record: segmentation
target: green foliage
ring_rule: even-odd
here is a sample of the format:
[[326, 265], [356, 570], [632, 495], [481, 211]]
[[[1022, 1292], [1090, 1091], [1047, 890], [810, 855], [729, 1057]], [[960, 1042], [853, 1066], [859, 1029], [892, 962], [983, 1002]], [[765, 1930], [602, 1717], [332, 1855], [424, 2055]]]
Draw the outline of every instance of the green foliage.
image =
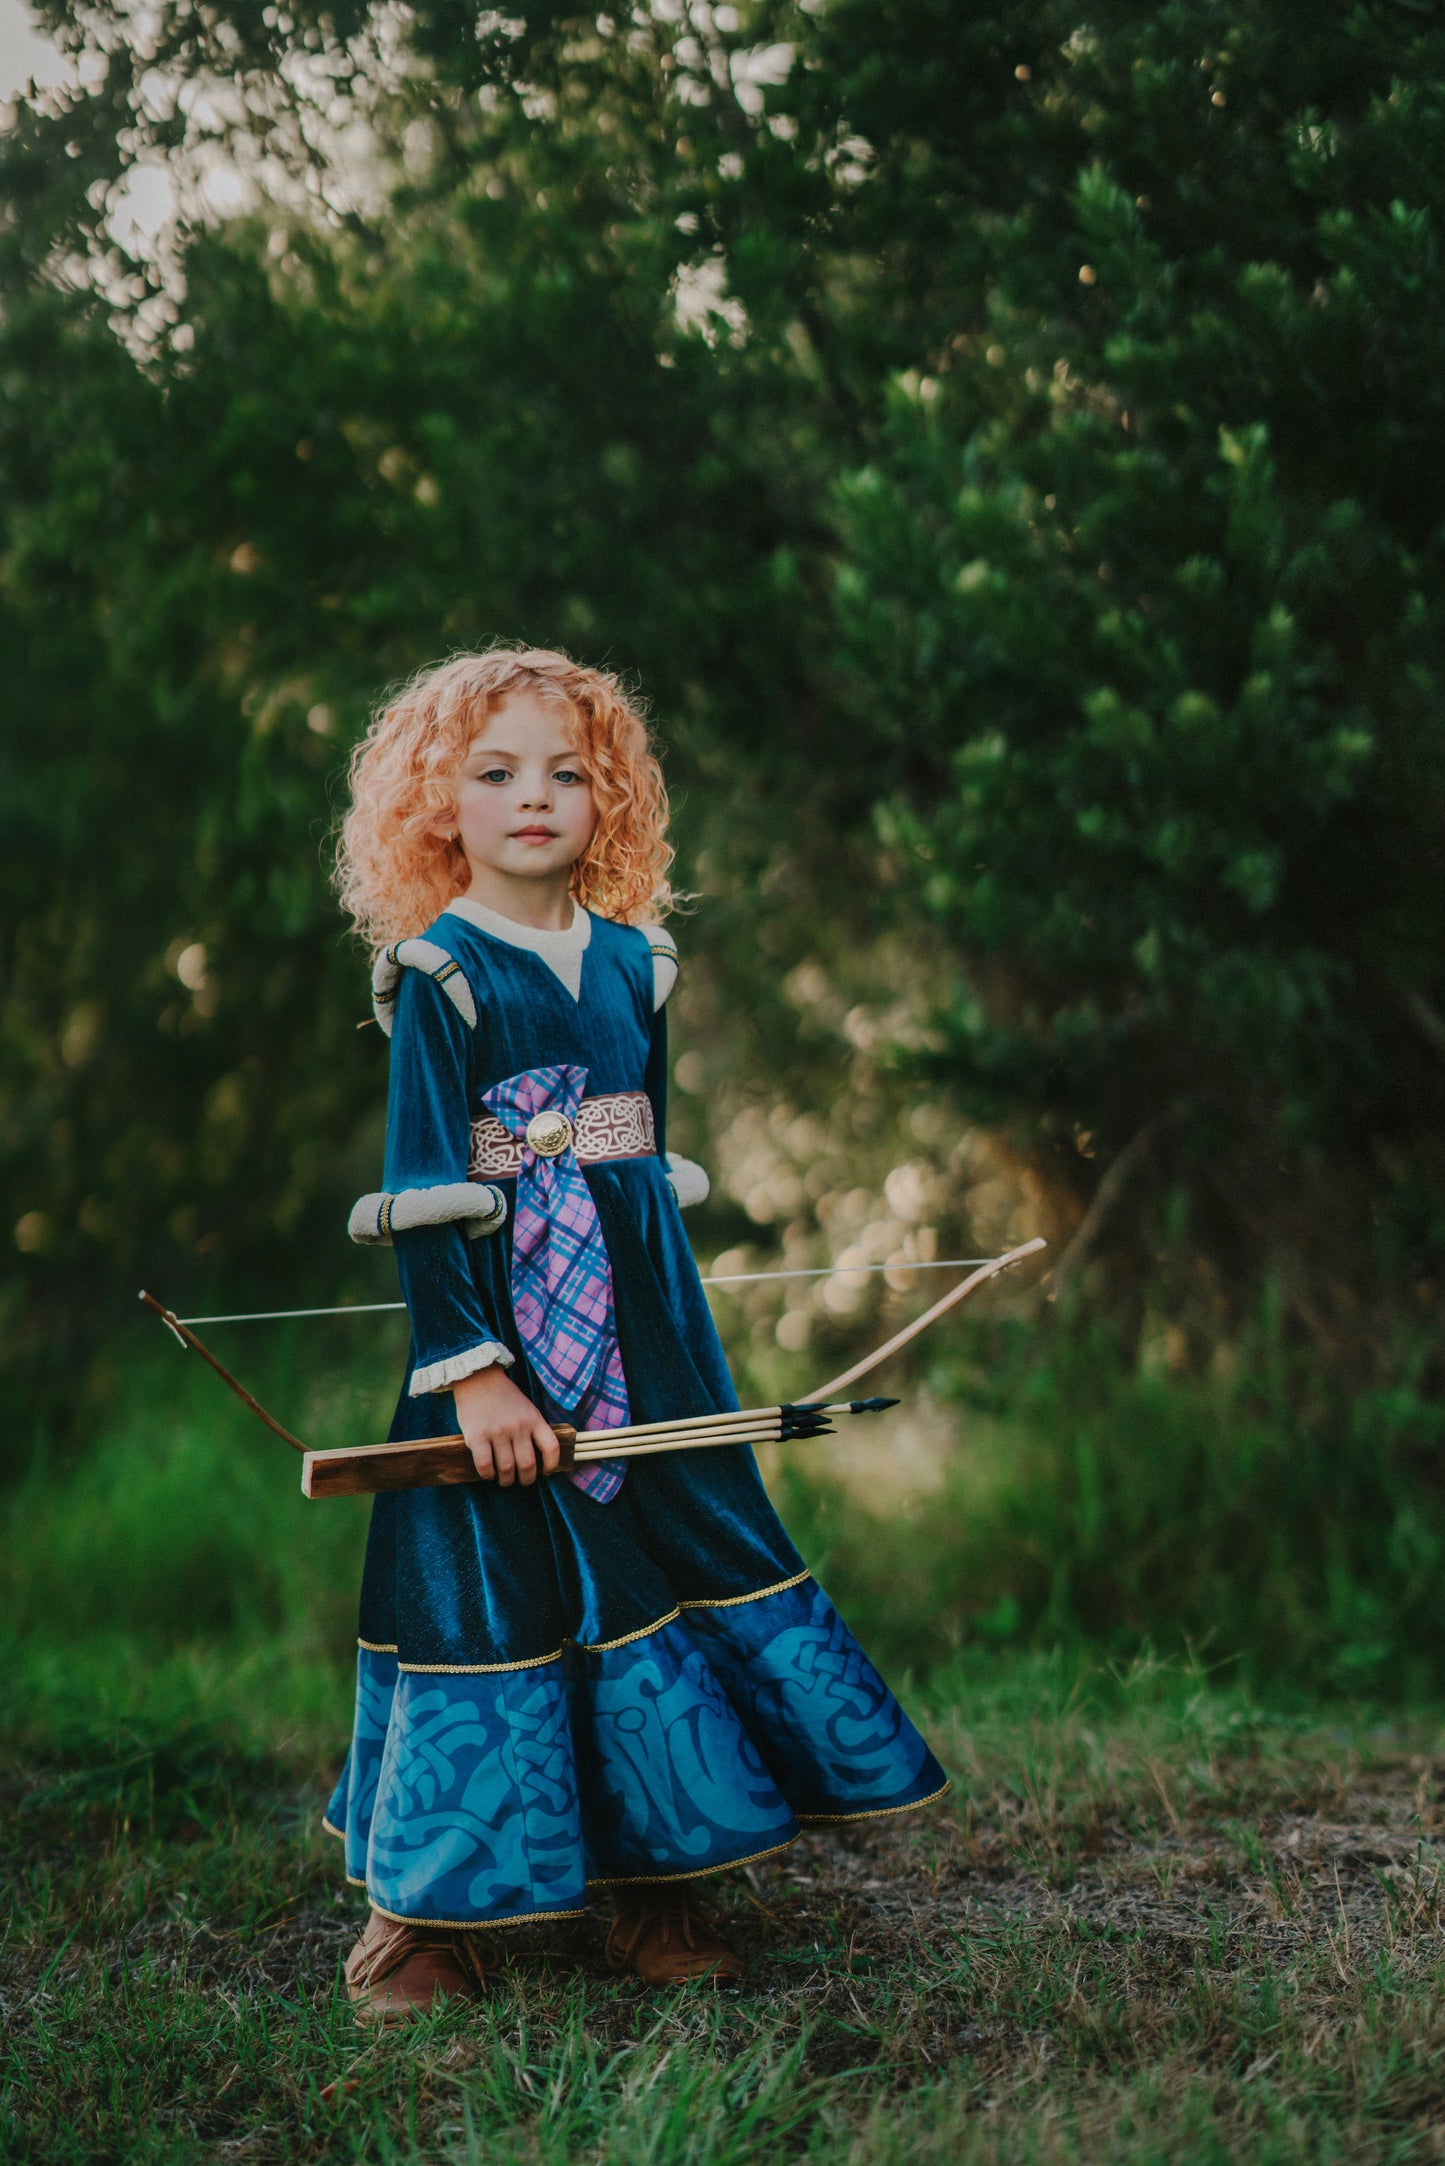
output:
[[[763, 411], [772, 395], [669, 320], [669, 281], [687, 245], [666, 204], [639, 203], [570, 127], [536, 128], [517, 103], [458, 127], [425, 181], [399, 191], [396, 217], [330, 232], [303, 211], [181, 233], [186, 337], [155, 342], [156, 277], [118, 259], [92, 201], [135, 148], [116, 134], [122, 49], [101, 88], [25, 114], [0, 154], [30, 213], [0, 244], [7, 402], [1, 419], [7, 648], [18, 683], [5, 731], [8, 1110], [3, 1141], [28, 1284], [50, 1300], [45, 1340], [111, 1273], [272, 1275], [283, 1243], [290, 1284], [339, 1276], [341, 1200], [371, 1176], [383, 1079], [377, 1042], [354, 1031], [365, 1004], [360, 958], [347, 950], [323, 874], [341, 757], [384, 685], [447, 648], [504, 635], [559, 642], [636, 668], [667, 717], [675, 783], [707, 782], [689, 826], [695, 851], [748, 795], [799, 674], [797, 558], [811, 509]], [[34, 279], [45, 248], [99, 253], [109, 294]], [[753, 806], [739, 872], [787, 828], [785, 812]], [[395, 148], [417, 105], [375, 115], [382, 149]]]
[[[279, 1635], [319, 1656], [349, 1661], [367, 1506], [343, 1502], [336, 1513], [319, 1512], [300, 1495], [298, 1459], [218, 1386], [209, 1371], [161, 1346], [113, 1372], [102, 1424], [68, 1466], [39, 1462], [8, 1493], [5, 1589], [12, 1629], [41, 1631], [62, 1614], [78, 1636], [107, 1633], [155, 1645]], [[363, 1375], [317, 1364], [316, 1348], [274, 1348], [252, 1371], [265, 1398], [303, 1426], [317, 1446], [384, 1434], [399, 1358], [394, 1345], [366, 1358]]]
[[[1149, 1648], [1240, 1667], [1250, 1680], [1405, 1697], [1437, 1689], [1445, 1664], [1438, 1589], [1445, 1562], [1445, 1504], [1436, 1475], [1443, 1417], [1409, 1378], [1376, 1393], [1350, 1394], [1316, 1377], [1275, 1331], [1257, 1330], [1228, 1368], [1204, 1380], [1169, 1373], [1159, 1341], [1143, 1369], [1103, 1330], [1048, 1349], [1015, 1328], [971, 1334], [966, 1363], [935, 1368], [931, 1384], [958, 1411], [959, 1435], [932, 1486], [909, 1505], [869, 1510], [802, 1446], [779, 1469], [779, 1502], [795, 1538], [866, 1645], [888, 1666], [929, 1677], [961, 1647], [1095, 1645], [1127, 1661]], [[207, 1371], [162, 1351], [113, 1369], [104, 1421], [69, 1465], [40, 1465], [6, 1497], [0, 1609], [12, 1634], [115, 1641], [114, 1690], [150, 1655], [180, 1644], [291, 1649], [342, 1674], [350, 1661], [366, 1500], [309, 1505], [300, 1497], [293, 1455], [217, 1388]], [[381, 1434], [398, 1363], [394, 1345], [317, 1349], [297, 1342], [251, 1356], [248, 1373], [262, 1397], [318, 1445]], [[263, 1690], [281, 1674], [261, 1665]]]
[[845, 1589], [850, 1617], [868, 1645], [926, 1672], [960, 1642], [1095, 1643], [1128, 1655], [1149, 1644], [1242, 1664], [1254, 1679], [1288, 1677], [1404, 1694], [1427, 1687], [1445, 1663], [1437, 1596], [1445, 1560], [1445, 1501], [1435, 1472], [1443, 1434], [1439, 1406], [1407, 1375], [1382, 1390], [1348, 1393], [1287, 1347], [1277, 1328], [1249, 1333], [1233, 1357], [1204, 1379], [1168, 1373], [1163, 1336], [1155, 1336], [1145, 1367], [1123, 1360], [1116, 1335], [1102, 1330], [1061, 1339], [1044, 1360], [1030, 1337], [981, 1338], [966, 1369], [936, 1369], [934, 1381], [959, 1408], [960, 1435], [941, 1492], [878, 1524], [863, 1520], [833, 1482], [800, 1455], [788, 1465], [785, 1493], [787, 1519], [824, 1577]]
[[[1420, 8], [1183, 0], [1157, 10], [850, 0], [610, 17], [554, 5], [478, 17], [420, 0], [402, 27], [364, 10], [157, 7], [141, 41], [117, 0], [44, 18], [87, 65], [78, 88], [29, 101], [0, 140], [0, 620], [10, 669], [0, 744], [0, 1164], [14, 1241], [0, 1311], [9, 1375], [34, 1404], [106, 1413], [95, 1320], [117, 1288], [228, 1286], [234, 1302], [390, 1290], [386, 1258], [346, 1256], [344, 1202], [375, 1178], [384, 1060], [324, 877], [345, 752], [382, 685], [454, 644], [530, 636], [634, 668], [653, 699], [681, 809], [682, 879], [699, 890], [682, 1016], [709, 1080], [887, 1166], [981, 1118], [1013, 1145], [1031, 1209], [1083, 1227], [1044, 1355], [1003, 1365], [988, 1415], [1020, 1472], [968, 1476], [959, 1537], [923, 1529], [917, 1551], [949, 1630], [1191, 1635], [1257, 1659], [1401, 1681], [1441, 1655], [1428, 1596], [1440, 1563], [1434, 1323], [1442, 1233], [1441, 541], [1429, 480], [1443, 454], [1438, 262], [1445, 32]], [[218, 1632], [303, 1604], [285, 1544], [244, 1583], [234, 1532], [255, 1500], [229, 1468], [173, 1587], [153, 1534], [195, 1487], [205, 1452], [178, 1439], [148, 1521], [101, 1450], [76, 1524], [108, 1510], [135, 1535], [108, 1599], [148, 1631], [193, 1601]], [[213, 218], [192, 198], [159, 256], [127, 256], [112, 219], [135, 161], [223, 152], [270, 179], [254, 210]], [[26, 1604], [42, 1607], [82, 1571], [83, 1553], [38, 1489]], [[787, 1247], [816, 1237], [802, 1161], [785, 1169]], [[325, 132], [348, 119], [367, 133], [367, 160], [338, 165]], [[1084, 1303], [1108, 1314], [1121, 1354], [1072, 1336]], [[778, 1367], [771, 1319], [747, 1311], [756, 1374]], [[893, 1063], [895, 1131], [858, 1085]], [[1167, 1328], [1178, 1381], [1135, 1374]], [[741, 1188], [708, 1231], [753, 1239]], [[941, 1644], [915, 1608], [909, 1659]]]
[[1318, 1342], [1349, 1335], [1353, 1297], [1405, 1299], [1396, 1271], [1406, 1252], [1432, 1287], [1440, 1236], [1439, 1025], [1442, 614], [1438, 523], [1421, 480], [1445, 450], [1445, 347], [1430, 297], [1438, 272], [1444, 38], [1433, 24], [1402, 37], [1398, 10], [1200, 6], [1096, 11], [1084, 31], [1063, 10], [1036, 10], [1009, 47], [1025, 80], [994, 78], [962, 115], [945, 82], [908, 67], [903, 18], [857, 4], [826, 13], [827, 53], [849, 82], [849, 38], [868, 27], [859, 123], [878, 156], [869, 193], [879, 210], [922, 168], [939, 239], [926, 291], [914, 263], [898, 282], [927, 329], [872, 458], [840, 481], [839, 601], [856, 710], [897, 747], [898, 782], [879, 815], [905, 907], [927, 909], [961, 963], [937, 1058], [987, 1118], [1027, 1120], [1064, 1169], [1073, 1132], [1112, 1154], [1156, 1121], [1155, 1160], [1192, 1194], [1191, 1240], [1236, 1283], [1286, 1258]]
[[[1326, 1358], [1383, 1345], [1382, 1307], [1427, 1303], [1440, 1236], [1440, 543], [1427, 482], [1443, 450], [1437, 264], [1445, 35], [1387, 0], [1333, 13], [1278, 0], [1243, 17], [1217, 0], [1095, 10], [853, 0], [612, 19], [550, 5], [479, 18], [420, 4], [402, 43], [365, 9], [157, 8], [140, 43], [106, 1], [42, 16], [89, 68], [82, 88], [24, 105], [0, 152], [14, 214], [0, 237], [4, 622], [11, 681], [3, 749], [7, 1192], [24, 1227], [16, 1291], [43, 1300], [46, 1343], [119, 1266], [180, 1274], [337, 1279], [336, 1209], [374, 1151], [379, 1072], [322, 874], [341, 756], [382, 685], [449, 646], [504, 633], [555, 641], [635, 667], [656, 702], [683, 807], [684, 874], [713, 898], [691, 931], [696, 970], [752, 1011], [727, 1027], [739, 1074], [799, 1059], [791, 1013], [756, 978], [931, 923], [942, 937], [933, 1068], [972, 1110], [1013, 1126], [1060, 1197], [1088, 1197], [1091, 1155], [1147, 1137], [1108, 1241], [1136, 1281], [1174, 1188], [1226, 1329], [1272, 1270]], [[264, 214], [182, 219], [161, 258], [128, 257], [107, 222], [137, 158], [200, 159], [209, 147], [278, 175]], [[329, 161], [311, 100], [322, 77], [373, 146], [364, 180]], [[156, 88], [207, 76], [236, 90], [197, 115]]]

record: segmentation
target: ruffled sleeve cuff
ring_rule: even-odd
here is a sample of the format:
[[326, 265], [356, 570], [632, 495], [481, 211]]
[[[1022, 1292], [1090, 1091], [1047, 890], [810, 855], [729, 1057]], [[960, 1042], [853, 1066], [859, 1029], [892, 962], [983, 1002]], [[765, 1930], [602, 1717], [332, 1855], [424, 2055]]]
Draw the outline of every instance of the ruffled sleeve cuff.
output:
[[463, 1352], [432, 1363], [414, 1372], [409, 1387], [410, 1396], [415, 1397], [430, 1393], [447, 1391], [464, 1378], [493, 1365], [512, 1366], [514, 1357], [501, 1342], [487, 1341]]

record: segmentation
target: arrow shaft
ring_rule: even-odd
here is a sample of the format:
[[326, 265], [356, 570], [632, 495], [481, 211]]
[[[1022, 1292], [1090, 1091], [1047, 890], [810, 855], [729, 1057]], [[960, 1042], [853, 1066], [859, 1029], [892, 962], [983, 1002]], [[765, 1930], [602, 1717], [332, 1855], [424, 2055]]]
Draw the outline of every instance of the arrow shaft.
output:
[[644, 1441], [614, 1452], [602, 1448], [579, 1450], [576, 1456], [578, 1464], [594, 1463], [611, 1457], [630, 1458], [666, 1452], [780, 1441], [804, 1441], [817, 1437], [837, 1434], [830, 1425], [822, 1424], [815, 1428], [788, 1430], [777, 1427], [757, 1432], [701, 1432]]
[[605, 1437], [578, 1439], [575, 1455], [578, 1464], [664, 1451], [743, 1442], [762, 1442], [799, 1436], [833, 1433], [831, 1424], [824, 1422], [790, 1425], [774, 1421], [721, 1428], [680, 1426], [677, 1430], [658, 1435], [620, 1442], [608, 1442]]
[[[578, 1444], [604, 1441], [610, 1438], [618, 1441], [647, 1438], [681, 1431], [733, 1425], [742, 1422], [778, 1421], [784, 1418], [780, 1406], [738, 1409], [705, 1415], [674, 1418], [664, 1421], [624, 1425], [616, 1429], [579, 1432]], [[839, 1411], [835, 1408], [813, 1408], [809, 1401], [809, 1412], [824, 1414]]]

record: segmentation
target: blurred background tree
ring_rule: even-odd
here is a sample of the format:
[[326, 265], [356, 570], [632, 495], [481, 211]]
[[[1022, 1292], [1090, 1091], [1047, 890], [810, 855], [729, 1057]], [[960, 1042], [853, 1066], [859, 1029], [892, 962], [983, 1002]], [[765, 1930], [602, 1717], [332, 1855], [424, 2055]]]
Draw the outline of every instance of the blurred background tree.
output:
[[[1445, 27], [1416, 0], [1070, 7], [865, 0], [637, 9], [198, 5], [39, 7], [75, 79], [20, 103], [0, 145], [0, 590], [7, 682], [0, 786], [7, 1350], [23, 1373], [81, 1372], [104, 1299], [150, 1276], [297, 1297], [350, 1285], [340, 1214], [374, 1172], [383, 1081], [362, 975], [326, 892], [327, 841], [346, 749], [384, 685], [450, 647], [521, 636], [635, 671], [652, 702], [680, 806], [683, 881], [696, 888], [682, 1073], [712, 1096], [723, 1191], [709, 1234], [836, 1254], [856, 1189], [892, 1190], [875, 1249], [926, 1220], [990, 1242], [1023, 1218], [1075, 1236], [1061, 1273], [1134, 1342], [1164, 1321], [1175, 1365], [1204, 1360], [1269, 1298], [1327, 1368], [1363, 1381], [1433, 1324], [1442, 1246], [1441, 528]], [[147, 190], [171, 215], [139, 238]]]

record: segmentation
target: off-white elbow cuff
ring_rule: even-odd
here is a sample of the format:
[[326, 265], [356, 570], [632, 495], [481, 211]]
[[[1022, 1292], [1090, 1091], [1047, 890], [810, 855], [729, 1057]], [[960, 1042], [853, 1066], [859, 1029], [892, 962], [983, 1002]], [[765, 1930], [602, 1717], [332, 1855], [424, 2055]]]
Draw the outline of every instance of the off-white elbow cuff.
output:
[[488, 1341], [466, 1351], [417, 1369], [411, 1379], [409, 1394], [413, 1397], [447, 1390], [466, 1377], [493, 1365], [512, 1366], [514, 1357], [501, 1342]]

